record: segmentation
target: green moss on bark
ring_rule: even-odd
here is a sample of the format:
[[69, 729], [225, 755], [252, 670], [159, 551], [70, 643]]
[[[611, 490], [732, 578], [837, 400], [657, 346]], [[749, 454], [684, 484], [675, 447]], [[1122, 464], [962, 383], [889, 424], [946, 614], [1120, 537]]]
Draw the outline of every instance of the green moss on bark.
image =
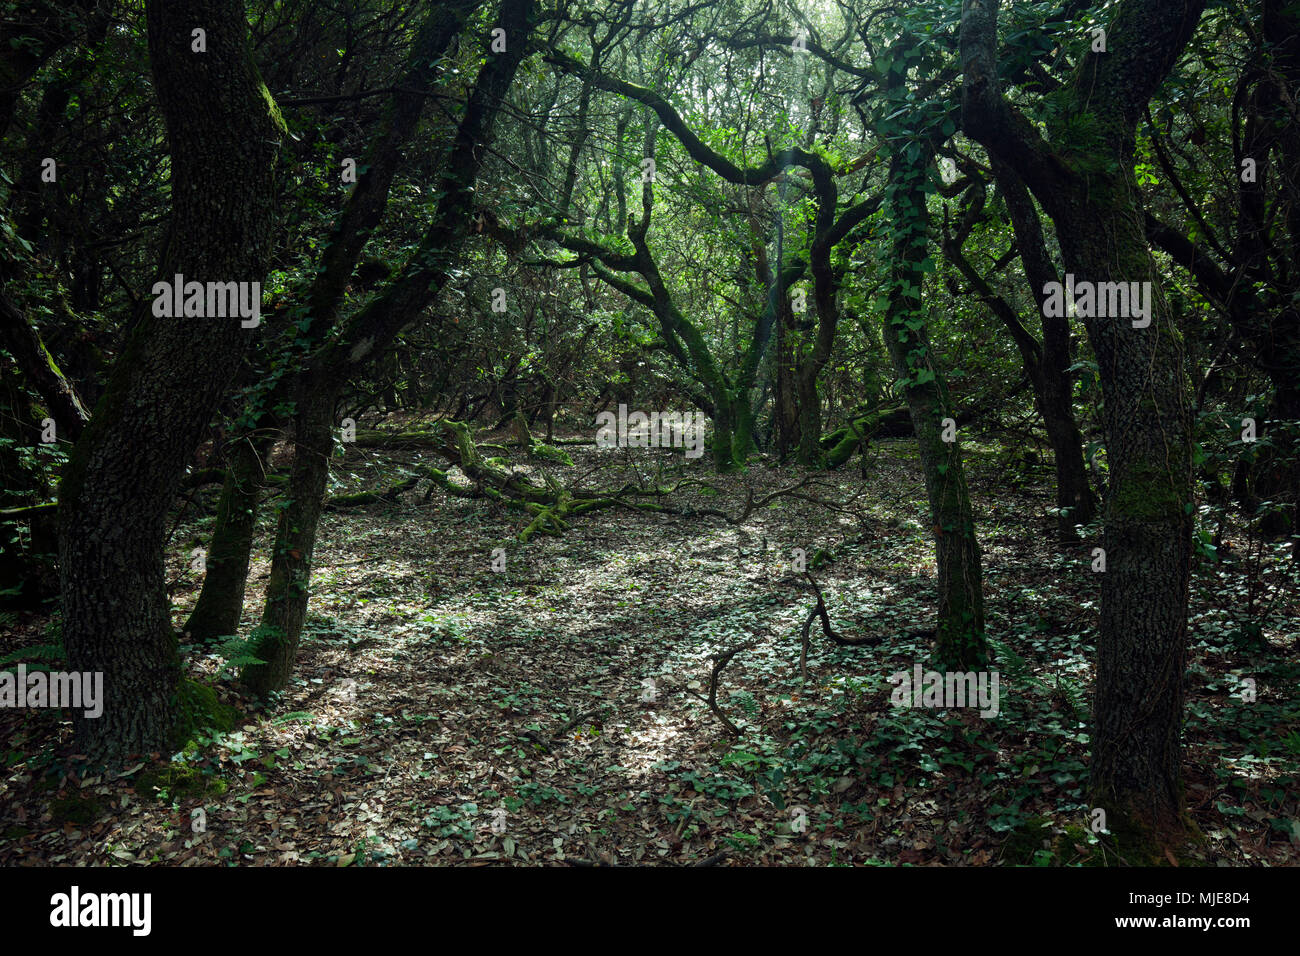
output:
[[177, 722], [173, 732], [171, 744], [175, 752], [184, 749], [199, 732], [216, 730], [226, 732], [234, 729], [239, 715], [233, 708], [220, 702], [213, 688], [190, 679], [183, 679], [179, 686], [177, 696]]

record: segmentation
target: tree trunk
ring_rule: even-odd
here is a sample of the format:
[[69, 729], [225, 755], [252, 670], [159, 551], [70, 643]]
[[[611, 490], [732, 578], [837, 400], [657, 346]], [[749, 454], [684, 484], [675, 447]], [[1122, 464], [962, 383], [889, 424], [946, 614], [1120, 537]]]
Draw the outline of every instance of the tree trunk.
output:
[[1190, 388], [1184, 373], [1181, 339], [1161, 290], [1145, 234], [1143, 209], [1133, 170], [1134, 129], [1148, 101], [1176, 61], [1200, 18], [1204, 0], [1122, 0], [1107, 28], [1108, 51], [1084, 54], [1049, 126], [1050, 142], [1003, 98], [997, 77], [997, 0], [966, 0], [961, 25], [964, 130], [1015, 170], [1055, 222], [1065, 265], [1076, 282], [1152, 282], [1150, 323], [1136, 328], [1128, 317], [1084, 318], [1100, 370], [1110, 479], [1105, 511], [1106, 572], [1103, 576], [1090, 788], [1096, 805], [1108, 810], [1111, 831], [1175, 843], [1184, 833], [1180, 745], [1192, 526], [1192, 490]]
[[[1183, 370], [1180, 337], [1156, 283], [1151, 327], [1136, 330], [1121, 320], [1089, 319], [1087, 325], [1099, 363], [1110, 470], [1105, 515], [1106, 570], [1101, 585], [1101, 619], [1094, 712], [1095, 729], [1091, 783], [1096, 801], [1159, 833], [1181, 831], [1181, 728], [1192, 532], [1192, 493], [1190, 387]], [[1066, 263], [1079, 280], [1159, 279], [1141, 229], [1141, 206], [1129, 165], [1126, 178], [1107, 191], [1091, 183], [1090, 200], [1077, 205], [1078, 217], [1059, 224]]]
[[798, 439], [797, 458], [800, 464], [809, 467], [824, 467], [825, 459], [820, 445], [821, 429], [821, 402], [817, 384], [820, 368], [806, 355], [798, 364], [796, 381], [798, 418], [795, 432]]
[[1048, 256], [1038, 213], [1024, 185], [1004, 163], [995, 159], [992, 164], [999, 187], [1006, 201], [1033, 301], [1038, 303], [1042, 336], [1035, 375], [1031, 373], [1040, 414], [1054, 452], [1058, 509], [1058, 536], [1063, 543], [1076, 541], [1075, 525], [1087, 525], [1095, 517], [1097, 502], [1090, 485], [1083, 455], [1082, 438], [1073, 413], [1073, 378], [1068, 370], [1072, 364], [1069, 316], [1047, 316], [1043, 308], [1045, 283], [1056, 280], [1055, 271]]
[[936, 543], [938, 615], [934, 661], [943, 669], [965, 671], [987, 664], [980, 555], [958, 441], [944, 441], [944, 418], [955, 422], [944, 375], [930, 349], [921, 294], [927, 256], [928, 215], [924, 176], [933, 154], [929, 147], [919, 148], [910, 159], [908, 152], [923, 145], [919, 138], [891, 159], [888, 188], [890, 218], [895, 232], [889, 301], [881, 332], [898, 376], [909, 383], [903, 389], [918, 442]]
[[312, 559], [328, 475], [337, 385], [319, 375], [306, 378], [298, 394], [294, 425], [294, 455], [287, 496], [277, 522], [270, 577], [261, 621], [253, 636], [252, 654], [264, 663], [246, 666], [242, 674], [243, 681], [259, 697], [285, 686], [292, 671], [301, 630], [306, 616]]
[[183, 630], [194, 643], [211, 643], [222, 637], [238, 634], [261, 492], [265, 484], [266, 454], [271, 444], [271, 435], [240, 438], [233, 446], [216, 512], [214, 528], [206, 556], [204, 579], [198, 600]]
[[792, 451], [798, 449], [800, 442], [800, 405], [796, 391], [797, 369], [796, 340], [794, 314], [787, 304], [779, 313], [771, 362], [775, 366], [774, 383], [773, 417], [775, 421], [776, 448], [779, 459], [783, 464]]
[[473, 217], [474, 185], [497, 114], [527, 48], [535, 13], [533, 0], [502, 0], [499, 21], [507, 36], [507, 52], [493, 54], [481, 69], [463, 117], [448, 148], [444, 172], [436, 194], [441, 198], [418, 248], [388, 289], [347, 322], [342, 332], [314, 354], [298, 378], [295, 419], [295, 453], [286, 506], [279, 519], [265, 607], [252, 651], [263, 663], [246, 666], [241, 677], [260, 696], [282, 688], [290, 677], [308, 604], [311, 564], [328, 471], [334, 409], [342, 384], [377, 358], [407, 324], [415, 320], [433, 301], [458, 261]]
[[[200, 437], [236, 370], [248, 335], [237, 319], [157, 318], [146, 298], [92, 420], [72, 452], [60, 489], [60, 561], [64, 640], [71, 669], [103, 673], [106, 704], [96, 720], [71, 711], [78, 749], [98, 762], [117, 764], [131, 755], [168, 750], [180, 675], [164, 575], [165, 516]], [[152, 71], [171, 145], [172, 217], [160, 274], [169, 280], [176, 272], [201, 281], [262, 281], [273, 222], [274, 164], [284, 127], [248, 50], [244, 7], [238, 0], [193, 0], [185, 5], [149, 0], [146, 5]], [[207, 53], [191, 53], [191, 32], [196, 22], [205, 25]]]

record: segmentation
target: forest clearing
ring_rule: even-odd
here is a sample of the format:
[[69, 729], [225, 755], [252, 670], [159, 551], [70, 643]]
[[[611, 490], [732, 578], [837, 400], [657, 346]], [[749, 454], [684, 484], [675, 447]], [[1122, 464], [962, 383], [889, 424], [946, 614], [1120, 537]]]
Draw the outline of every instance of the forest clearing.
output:
[[[1052, 546], [1040, 465], [1025, 465], [994, 445], [967, 445], [981, 526], [1004, 705], [994, 722], [958, 711], [898, 710], [887, 675], [928, 656], [933, 634], [933, 562], [915, 450], [906, 440], [885, 440], [869, 452], [865, 472], [834, 473], [798, 491], [837, 507], [781, 496], [739, 524], [689, 513], [705, 507], [739, 517], [749, 492], [760, 498], [801, 480], [800, 473], [753, 468], [743, 479], [713, 475], [673, 451], [611, 452], [568, 444], [577, 469], [635, 482], [657, 467], [707, 482], [666, 500], [681, 515], [605, 510], [525, 549], [512, 540], [524, 523], [510, 511], [413, 487], [395, 498], [332, 511], [323, 522], [316, 589], [294, 682], [272, 710], [232, 716], [231, 732], [186, 756], [173, 780], [139, 770], [116, 781], [68, 779], [57, 792], [10, 790], [23, 819], [20, 860], [85, 864], [127, 862], [375, 865], [504, 862], [698, 865], [702, 862], [988, 865], [1105, 863], [1106, 847], [1088, 832], [1086, 722], [1099, 591], [1086, 547], [1064, 557]], [[1193, 818], [1210, 839], [1201, 852], [1206, 863], [1295, 865], [1296, 846], [1284, 824], [1296, 815], [1293, 623], [1300, 615], [1295, 596], [1252, 610], [1249, 597], [1271, 592], [1286, 556], [1251, 554], [1249, 542], [1229, 532], [1221, 545], [1227, 560], [1199, 566], [1190, 607], [1188, 775]], [[427, 464], [428, 455], [411, 448], [356, 449], [338, 470], [339, 493], [395, 486]], [[791, 564], [803, 549], [836, 631], [879, 640], [868, 647], [839, 647], [812, 628], [805, 681], [799, 667], [803, 623], [816, 597]], [[169, 564], [181, 617], [198, 593], [182, 546]], [[735, 737], [707, 705], [715, 653], [750, 644], [720, 674], [715, 700], [742, 735]], [[192, 647], [188, 671], [197, 679], [216, 681], [229, 659]], [[10, 739], [19, 751], [60, 736], [45, 714]], [[1278, 703], [1244, 710], [1238, 689], [1244, 673], [1258, 676], [1260, 696]], [[207, 519], [181, 521], [173, 541], [202, 540]], [[191, 832], [192, 813], [205, 809], [207, 833]], [[266, 581], [265, 559], [251, 566], [253, 588]], [[1267, 623], [1255, 634], [1239, 626], [1247, 613]], [[491, 569], [496, 548], [507, 551], [505, 571]]]

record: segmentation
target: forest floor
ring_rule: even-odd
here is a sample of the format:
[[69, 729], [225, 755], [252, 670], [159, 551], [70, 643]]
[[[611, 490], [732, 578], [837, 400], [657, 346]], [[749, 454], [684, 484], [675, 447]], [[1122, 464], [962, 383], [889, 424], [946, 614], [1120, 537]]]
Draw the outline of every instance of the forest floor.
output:
[[[242, 699], [225, 658], [192, 648], [186, 666], [241, 712], [231, 732], [202, 734], [163, 771], [146, 763], [117, 778], [76, 775], [66, 713], [1, 711], [0, 864], [722, 864], [1117, 864], [1090, 831], [1084, 784], [1100, 575], [1091, 572], [1091, 539], [1064, 552], [1053, 543], [1049, 469], [993, 445], [965, 444], [983, 554], [987, 622], [1000, 678], [1000, 713], [893, 707], [888, 676], [925, 662], [934, 615], [934, 555], [914, 442], [883, 442], [799, 493], [839, 503], [839, 511], [786, 495], [734, 525], [718, 517], [604, 510], [577, 517], [562, 536], [512, 542], [527, 517], [481, 500], [459, 500], [420, 485], [396, 500], [325, 513], [316, 552], [311, 611], [292, 686], [263, 708]], [[1196, 560], [1186, 692], [1186, 785], [1191, 816], [1206, 838], [1179, 865], [1283, 865], [1300, 863], [1300, 589], [1280, 546], [1260, 546], [1228, 531], [1216, 561]], [[576, 468], [549, 467], [561, 480], [612, 489], [658, 466], [709, 481], [665, 499], [666, 506], [740, 514], [750, 488], [757, 497], [800, 480], [798, 470], [756, 467], [721, 478], [675, 451], [602, 452], [570, 445]], [[378, 451], [353, 448], [336, 464], [334, 493], [389, 487], [411, 466], [442, 463], [419, 447]], [[800, 676], [800, 628], [815, 599], [788, 564], [801, 548], [840, 633], [880, 637], [873, 646], [835, 647], [814, 623], [806, 683]], [[203, 544], [212, 521], [190, 510], [168, 546], [178, 627], [197, 596], [199, 579], [187, 569], [191, 547]], [[273, 509], [263, 509], [243, 633], [260, 613]], [[0, 656], [49, 639], [51, 620], [32, 614], [0, 640]], [[712, 655], [746, 644], [719, 675], [718, 707], [743, 734], [735, 738], [708, 705]], [[505, 571], [491, 569], [496, 547], [507, 551]], [[1255, 680], [1255, 701], [1242, 700], [1243, 679]]]

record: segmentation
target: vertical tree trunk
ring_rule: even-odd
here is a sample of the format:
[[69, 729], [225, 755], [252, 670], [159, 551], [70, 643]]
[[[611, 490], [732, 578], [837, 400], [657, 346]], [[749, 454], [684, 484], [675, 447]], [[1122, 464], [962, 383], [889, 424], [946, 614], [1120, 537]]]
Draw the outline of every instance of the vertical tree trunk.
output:
[[1107, 569], [1103, 578], [1090, 787], [1096, 804], [1108, 810], [1110, 829], [1175, 843], [1184, 832], [1180, 743], [1193, 507], [1192, 489], [1190, 388], [1184, 373], [1181, 338], [1169, 311], [1147, 243], [1141, 199], [1133, 171], [1134, 130], [1148, 100], [1173, 66], [1199, 21], [1204, 0], [1121, 0], [1107, 29], [1107, 51], [1084, 54], [1049, 126], [1050, 142], [1002, 96], [997, 75], [997, 0], [966, 0], [961, 25], [964, 130], [1015, 170], [1055, 222], [1066, 268], [1078, 282], [1152, 282], [1151, 313], [1147, 326], [1135, 328], [1128, 317], [1084, 318], [1100, 370], [1110, 479], [1105, 511]]
[[[72, 669], [103, 673], [106, 702], [101, 717], [89, 720], [76, 709], [72, 713], [78, 748], [97, 761], [116, 763], [130, 755], [166, 750], [172, 730], [179, 674], [163, 565], [164, 518], [203, 430], [234, 374], [248, 335], [237, 319], [157, 318], [146, 299], [94, 416], [72, 452], [60, 490], [60, 562], [65, 644]], [[248, 52], [245, 10], [239, 0], [148, 1], [146, 5], [152, 71], [171, 143], [172, 217], [160, 274], [169, 280], [176, 272], [200, 281], [262, 281], [273, 221], [274, 163], [284, 126]], [[205, 28], [207, 53], [190, 51], [195, 23]]]
[[712, 447], [715, 471], [725, 473], [735, 469], [736, 463], [733, 451], [733, 441], [735, 424], [730, 403], [725, 396], [715, 400], [715, 411], [713, 425]]
[[798, 449], [800, 442], [800, 405], [796, 391], [797, 372], [794, 329], [794, 314], [787, 304], [779, 313], [771, 362], [775, 367], [775, 390], [773, 404], [778, 458], [783, 464], [793, 449]]
[[238, 439], [232, 448], [215, 517], [214, 528], [206, 556], [206, 569], [199, 598], [183, 630], [194, 643], [211, 643], [222, 637], [238, 634], [261, 492], [265, 484], [266, 454], [271, 444], [270, 434], [259, 434]]
[[1105, 515], [1106, 571], [1102, 580], [1101, 619], [1094, 712], [1095, 728], [1091, 782], [1098, 805], [1117, 809], [1121, 817], [1162, 834], [1182, 831], [1181, 730], [1192, 531], [1192, 498], [1190, 385], [1184, 374], [1180, 337], [1166, 304], [1141, 226], [1142, 209], [1130, 164], [1108, 190], [1091, 182], [1087, 200], [1076, 206], [1077, 216], [1059, 224], [1066, 263], [1080, 281], [1153, 281], [1153, 314], [1150, 328], [1136, 329], [1123, 319], [1086, 319], [1099, 364], [1110, 470]]
[[803, 356], [797, 367], [796, 388], [798, 418], [795, 433], [797, 437], [798, 462], [809, 467], [824, 467], [825, 459], [820, 443], [822, 426], [821, 401], [817, 384], [819, 369], [809, 356]]
[[982, 595], [982, 574], [974, 521], [958, 441], [945, 441], [943, 418], [954, 419], [944, 376], [930, 350], [921, 293], [927, 256], [928, 217], [924, 175], [933, 155], [929, 148], [919, 148], [910, 159], [907, 150], [921, 146], [920, 140], [896, 153], [891, 162], [886, 192], [895, 234], [889, 303], [881, 330], [898, 377], [908, 383], [903, 390], [917, 438], [931, 512], [936, 549], [938, 613], [935, 660], [943, 669], [966, 670], [988, 663]]

